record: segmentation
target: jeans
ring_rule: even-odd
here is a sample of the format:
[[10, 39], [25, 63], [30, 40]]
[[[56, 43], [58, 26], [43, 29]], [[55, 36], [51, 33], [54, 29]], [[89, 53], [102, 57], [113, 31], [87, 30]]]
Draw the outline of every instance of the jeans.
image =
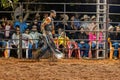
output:
[[[28, 54], [28, 58], [32, 58], [32, 54], [33, 46], [30, 42], [29, 47]], [[35, 45], [35, 49], [38, 49], [38, 42], [36, 42]]]
[[115, 50], [114, 51], [114, 56], [117, 57], [118, 53], [119, 43], [117, 42], [115, 42], [111, 45], [113, 46]]
[[93, 50], [96, 46], [96, 45], [93, 41], [91, 46]]
[[88, 43], [82, 43], [84, 44], [78, 43], [78, 47], [80, 48], [80, 52], [83, 52], [83, 55], [80, 56], [84, 57], [82, 56], [87, 57], [88, 57], [89, 47], [90, 49], [90, 47]]
[[32, 44], [29, 44], [28, 54], [28, 58], [32, 58]]
[[[92, 42], [92, 47], [91, 45], [92, 49], [96, 48], [96, 43]], [[103, 48], [103, 44], [99, 44], [99, 48]]]
[[5, 47], [6, 46], [6, 42], [4, 41], [0, 41], [0, 45], [1, 47]]

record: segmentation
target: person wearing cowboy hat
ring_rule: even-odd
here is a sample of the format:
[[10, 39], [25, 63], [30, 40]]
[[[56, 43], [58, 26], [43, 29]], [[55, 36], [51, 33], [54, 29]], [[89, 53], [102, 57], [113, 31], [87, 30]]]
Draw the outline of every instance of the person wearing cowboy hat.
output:
[[107, 29], [111, 26], [114, 26], [109, 22], [111, 22], [113, 21], [109, 18], [108, 17], [107, 22], [108, 22]]
[[88, 21], [89, 21], [90, 17], [87, 15], [83, 15], [83, 18], [82, 16], [81, 20]]
[[108, 29], [108, 31], [113, 31], [114, 29], [113, 25], [112, 27], [111, 25]]
[[81, 23], [81, 27], [82, 27], [86, 30], [88, 28], [89, 22], [85, 22], [88, 21], [89, 21], [90, 17], [87, 15], [82, 15], [84, 16], [80, 19], [84, 21]]
[[88, 29], [91, 31], [95, 30], [93, 29], [98, 27], [97, 26], [95, 20], [96, 22], [96, 17], [97, 16], [93, 15], [90, 20], [91, 20], [90, 24], [88, 25]]
[[90, 20], [92, 21], [96, 21], [96, 17], [97, 16], [93, 15]]

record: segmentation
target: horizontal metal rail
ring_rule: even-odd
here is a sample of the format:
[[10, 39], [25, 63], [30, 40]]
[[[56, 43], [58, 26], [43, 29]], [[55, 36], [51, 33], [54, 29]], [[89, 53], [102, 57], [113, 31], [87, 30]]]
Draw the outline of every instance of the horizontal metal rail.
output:
[[40, 4], [53, 5], [53, 4], [56, 5], [107, 5], [103, 3], [101, 3], [97, 4], [99, 3], [49, 3], [37, 2], [38, 3], [34, 2], [22, 2], [22, 4], [37, 4], [35, 5]]

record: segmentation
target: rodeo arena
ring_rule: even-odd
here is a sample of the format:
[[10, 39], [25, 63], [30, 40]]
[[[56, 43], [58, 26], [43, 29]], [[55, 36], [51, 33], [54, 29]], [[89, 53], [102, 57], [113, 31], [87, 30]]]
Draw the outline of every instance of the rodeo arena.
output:
[[1, 4], [0, 9], [0, 80], [120, 80], [120, 4], [119, 0], [62, 0], [5, 0], [1, 0], [0, 3]]

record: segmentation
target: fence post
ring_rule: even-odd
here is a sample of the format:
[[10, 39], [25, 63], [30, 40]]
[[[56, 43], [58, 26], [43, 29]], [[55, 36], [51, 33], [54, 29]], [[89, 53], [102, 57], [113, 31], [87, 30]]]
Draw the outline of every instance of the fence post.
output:
[[105, 28], [106, 32], [106, 50], [105, 48], [106, 52], [105, 50], [106, 54], [106, 58], [108, 58], [108, 28], [109, 22], [108, 24], [109, 14], [109, 0], [107, 0], [107, 2], [106, 9], [107, 7], [106, 14], [106, 30]]
[[[18, 48], [19, 49], [18, 54], [18, 58], [21, 59], [22, 57], [22, 32], [20, 31], [19, 39], [19, 43]], [[22, 19], [23, 17], [23, 10], [22, 12]], [[23, 6], [23, 2], [21, 5]]]

